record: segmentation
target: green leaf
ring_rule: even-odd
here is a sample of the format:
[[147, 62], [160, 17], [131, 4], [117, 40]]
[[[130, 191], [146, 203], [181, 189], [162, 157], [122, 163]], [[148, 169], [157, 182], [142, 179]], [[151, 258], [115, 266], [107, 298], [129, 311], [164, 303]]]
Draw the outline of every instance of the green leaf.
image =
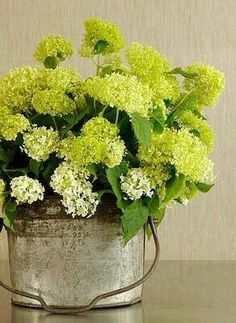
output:
[[215, 185], [213, 184], [207, 184], [198, 182], [196, 183], [195, 184], [199, 191], [206, 193], [207, 192]]
[[96, 176], [98, 171], [98, 166], [95, 164], [91, 164], [87, 166], [87, 170], [88, 170], [90, 174]]
[[71, 114], [63, 115], [63, 119], [69, 124], [73, 126], [85, 116], [86, 112], [85, 110], [81, 110], [83, 111], [76, 112]]
[[125, 205], [124, 201], [123, 200], [123, 194], [121, 190], [120, 183], [120, 177], [122, 174], [126, 174], [128, 170], [128, 167], [126, 163], [124, 162], [123, 161], [120, 165], [114, 166], [116, 167], [106, 169], [106, 172], [107, 178], [115, 195], [117, 199], [117, 206], [122, 209]]
[[12, 228], [14, 222], [16, 218], [17, 213], [16, 206], [16, 202], [14, 201], [10, 201], [6, 203], [4, 209], [4, 216], [3, 221], [5, 226], [11, 228]]
[[155, 195], [147, 201], [149, 202], [147, 203], [150, 215], [157, 221], [154, 222], [159, 224], [157, 225], [159, 225], [163, 218], [165, 213], [165, 207], [164, 205], [160, 205], [159, 198], [157, 195]]
[[144, 225], [147, 221], [149, 214], [148, 208], [145, 205], [144, 207], [141, 200], [136, 200], [127, 207], [125, 208], [124, 213], [122, 217], [122, 223], [124, 235], [124, 241], [126, 245], [128, 241], [135, 236]]
[[31, 171], [37, 178], [40, 171], [41, 170], [43, 165], [42, 166], [42, 162], [39, 162], [33, 159], [30, 159], [29, 166], [30, 171]]
[[178, 197], [179, 194], [182, 190], [184, 188], [186, 179], [184, 175], [183, 174], [179, 174], [179, 176], [177, 176], [173, 179], [167, 182], [166, 189], [166, 195], [164, 199], [164, 203], [166, 203]]
[[147, 146], [150, 144], [151, 138], [151, 124], [149, 120], [143, 117], [136, 113], [133, 113], [131, 117], [133, 129], [136, 136], [140, 144]]
[[54, 171], [58, 166], [60, 162], [60, 160], [54, 156], [52, 156], [48, 161], [47, 159], [47, 163], [44, 167], [43, 172], [42, 170], [42, 175], [47, 184], [48, 182], [49, 184], [52, 175], [54, 172]]
[[99, 40], [98, 42], [97, 40], [96, 46], [95, 44], [94, 51], [95, 55], [100, 54], [109, 46], [109, 43], [105, 40]]
[[64, 61], [65, 59], [65, 58], [62, 52], [58, 51], [57, 52], [57, 57], [59, 61]]
[[58, 62], [59, 62], [58, 58], [53, 56], [49, 56], [45, 59], [44, 63], [44, 67], [48, 69], [54, 69], [58, 66]]
[[0, 160], [6, 163], [8, 162], [8, 158], [6, 153], [4, 149], [0, 146]]
[[188, 131], [193, 134], [195, 136], [199, 138], [200, 136], [200, 132], [198, 130], [194, 129]]
[[203, 120], [207, 120], [199, 111], [195, 110], [194, 109], [193, 114]]
[[192, 73], [188, 72], [180, 67], [177, 67], [173, 69], [170, 71], [166, 73], [169, 74], [175, 74], [183, 76], [186, 78], [192, 79], [196, 77], [197, 75], [196, 73]]
[[57, 67], [58, 63], [58, 59], [56, 57], [52, 56], [48, 56], [45, 60], [44, 63], [44, 67], [48, 69], [55, 69]]
[[152, 119], [151, 119], [153, 124], [153, 128], [154, 132], [158, 133], [162, 133], [164, 131], [165, 121], [165, 117], [161, 108], [157, 106], [154, 110], [152, 114]]
[[102, 77], [106, 75], [111, 74], [113, 71], [113, 67], [111, 66], [104, 66], [101, 70], [100, 74]]

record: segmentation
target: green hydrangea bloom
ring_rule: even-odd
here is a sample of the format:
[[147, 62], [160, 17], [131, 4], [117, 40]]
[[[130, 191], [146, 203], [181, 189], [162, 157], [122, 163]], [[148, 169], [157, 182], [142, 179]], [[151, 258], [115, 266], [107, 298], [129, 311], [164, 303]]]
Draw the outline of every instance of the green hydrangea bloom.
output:
[[24, 66], [12, 70], [8, 73], [3, 76], [0, 80], [0, 105], [5, 106], [12, 110], [14, 112], [18, 112], [25, 111], [31, 108], [31, 103], [32, 97], [34, 92], [41, 88], [44, 82], [44, 74], [43, 69]]
[[34, 56], [37, 61], [41, 63], [44, 63], [47, 57], [53, 57], [59, 60], [60, 61], [73, 54], [73, 50], [71, 42], [67, 39], [66, 39], [59, 35], [48, 35], [40, 41], [34, 53]]
[[58, 153], [60, 157], [64, 157], [65, 159], [78, 164], [82, 166], [86, 166], [92, 163], [99, 163], [102, 161], [106, 151], [104, 143], [93, 137], [89, 137], [85, 136], [86, 137], [69, 137], [63, 140], [62, 141], [59, 148], [59, 153]]
[[184, 85], [186, 89], [193, 92], [197, 98], [199, 105], [209, 106], [210, 107], [214, 106], [218, 98], [222, 94], [225, 84], [225, 78], [223, 73], [210, 66], [208, 66], [200, 62], [198, 62], [187, 66], [186, 71], [191, 73], [195, 73], [198, 75], [192, 79], [185, 78]]
[[131, 67], [131, 73], [137, 76], [140, 81], [147, 84], [152, 88], [153, 92], [153, 96], [156, 104], [160, 101], [164, 99], [175, 100], [179, 97], [180, 93], [180, 88], [178, 83], [176, 79], [173, 75], [169, 75], [165, 74], [170, 70], [170, 65], [168, 60], [164, 57], [156, 50], [149, 46], [145, 46], [141, 44], [137, 43], [132, 43], [127, 50], [127, 60]]
[[154, 76], [155, 77], [159, 76], [168, 71], [170, 66], [169, 61], [156, 50], [150, 46], [146, 46], [138, 43], [132, 43], [127, 49], [127, 60], [131, 67], [131, 72], [136, 75], [145, 82], [150, 82]]
[[67, 95], [63, 92], [57, 89], [48, 89], [44, 90], [41, 90], [34, 94], [32, 100], [32, 104], [34, 108], [38, 113], [45, 114], [49, 114], [52, 116], [60, 115], [64, 115], [70, 113], [71, 113], [76, 109], [76, 105], [74, 101]]
[[119, 28], [115, 24], [96, 18], [92, 18], [87, 20], [86, 20], [84, 24], [85, 32], [82, 45], [79, 52], [82, 57], [91, 57], [96, 54], [95, 49], [97, 42], [101, 40], [106, 42], [107, 46], [102, 53], [103, 54], [111, 53], [116, 52], [123, 48], [125, 43], [124, 39], [120, 32]]
[[45, 86], [49, 89], [57, 89], [65, 92], [66, 93], [71, 93], [75, 95], [78, 93], [79, 87], [81, 83], [81, 78], [79, 73], [76, 69], [68, 67], [68, 68], [57, 67], [56, 69], [49, 69], [45, 70]]
[[199, 139], [199, 138], [190, 133], [188, 129], [182, 129], [178, 131], [171, 129], [166, 129], [161, 135], [153, 135], [151, 143], [148, 148], [141, 147], [139, 153], [139, 159], [148, 165], [174, 165], [177, 172], [185, 175], [188, 180], [193, 181], [205, 182], [214, 180], [213, 167], [213, 162], [208, 159], [208, 149]]
[[5, 199], [4, 193], [5, 189], [5, 183], [1, 178], [0, 181], [0, 205], [1, 207], [4, 203]]
[[59, 141], [59, 136], [57, 132], [52, 129], [48, 129], [45, 127], [32, 127], [28, 132], [24, 133], [23, 138], [23, 149], [29, 157], [30, 157], [38, 161], [44, 161], [48, 159], [51, 153], [56, 151], [58, 147]]
[[60, 147], [59, 154], [69, 160], [77, 163], [81, 165], [87, 165], [91, 163], [102, 163], [110, 167], [120, 164], [124, 155], [125, 151], [125, 145], [118, 135], [118, 129], [116, 125], [112, 124], [104, 118], [96, 117], [89, 120], [83, 127], [81, 133], [81, 137], [76, 138], [74, 137], [69, 137], [63, 140]]
[[28, 128], [30, 124], [27, 118], [20, 114], [14, 114], [16, 115], [11, 114], [11, 111], [6, 107], [0, 107], [0, 135], [3, 139], [11, 141], [16, 139], [18, 133], [20, 133], [24, 131]]
[[188, 126], [190, 130], [195, 130], [198, 132], [200, 140], [205, 144], [208, 149], [209, 152], [213, 149], [214, 139], [214, 134], [213, 130], [210, 126], [206, 120], [201, 119], [195, 115], [190, 111], [186, 111], [182, 113], [181, 113], [178, 118], [180, 123], [184, 126]]
[[153, 106], [152, 103], [152, 91], [148, 86], [143, 84], [139, 82], [135, 76], [131, 76], [123, 75], [116, 73], [111, 73], [113, 74], [107, 75], [103, 78], [96, 76], [85, 81], [82, 87], [84, 93], [89, 95], [99, 101], [105, 105], [114, 106], [119, 109], [126, 111], [129, 115], [135, 112], [143, 116], [147, 117]]
[[116, 139], [117, 136], [119, 131], [118, 127], [114, 124], [110, 123], [107, 119], [100, 117], [96, 117], [91, 119], [87, 122], [83, 126], [81, 134], [84, 136], [88, 136], [95, 137], [100, 140], [108, 139], [109, 140]]

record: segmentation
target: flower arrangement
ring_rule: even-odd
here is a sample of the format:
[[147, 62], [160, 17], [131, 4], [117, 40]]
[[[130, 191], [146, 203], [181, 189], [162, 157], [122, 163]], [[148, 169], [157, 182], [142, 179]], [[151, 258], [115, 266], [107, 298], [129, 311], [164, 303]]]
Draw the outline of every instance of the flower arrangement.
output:
[[184, 68], [177, 67], [173, 68], [168, 60], [152, 47], [136, 43], [126, 44], [120, 30], [113, 24], [97, 18], [87, 19], [84, 25], [85, 31], [79, 53], [82, 57], [91, 59], [95, 64], [96, 74], [84, 80], [75, 68], [61, 66], [62, 61], [73, 54], [72, 43], [60, 36], [49, 35], [39, 43], [34, 53], [34, 57], [42, 66], [26, 66], [15, 68], [1, 77], [0, 82], [0, 202], [4, 211], [0, 230], [4, 226], [12, 228], [17, 215], [17, 205], [26, 203], [30, 204], [51, 195], [59, 195], [68, 215], [75, 216], [89, 217], [93, 215], [104, 194], [112, 194], [116, 197], [117, 205], [121, 212], [125, 244], [147, 223], [147, 217], [152, 216], [158, 225], [163, 218], [167, 207], [179, 203], [184, 205], [200, 192], [208, 192], [214, 181], [213, 162], [208, 158], [213, 148], [214, 133], [203, 114], [205, 107], [213, 107], [224, 88], [225, 82], [224, 75], [219, 71], [200, 62], [194, 63]]

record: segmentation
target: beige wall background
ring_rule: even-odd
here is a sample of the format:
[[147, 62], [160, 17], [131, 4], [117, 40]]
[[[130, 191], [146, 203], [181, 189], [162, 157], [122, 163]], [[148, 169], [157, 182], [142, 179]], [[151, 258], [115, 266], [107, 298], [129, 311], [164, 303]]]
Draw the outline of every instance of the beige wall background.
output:
[[[0, 74], [13, 67], [25, 64], [33, 64], [32, 53], [35, 46], [42, 36], [49, 33], [59, 33], [71, 39], [77, 49], [81, 37], [83, 20], [91, 16], [97, 16], [113, 21], [119, 25], [127, 41], [136, 41], [152, 45], [171, 59], [175, 66], [186, 65], [194, 61], [201, 60], [218, 68], [225, 72], [227, 80], [227, 86], [224, 94], [216, 108], [208, 113], [210, 121], [217, 133], [216, 144], [216, 149], [213, 157], [215, 161], [218, 178], [215, 188], [207, 195], [202, 194], [186, 208], [180, 207], [169, 210], [164, 221], [159, 228], [159, 234], [162, 250], [161, 259], [236, 259], [236, 219], [234, 210], [236, 209], [236, 191], [235, 187], [236, 175], [235, 159], [236, 155], [236, 90], [236, 0], [231, 0], [0, 0]], [[79, 67], [82, 75], [87, 75], [91, 68], [86, 60], [74, 55], [70, 62], [74, 65]], [[7, 258], [5, 234], [0, 237], [0, 258]], [[147, 258], [152, 256], [152, 243], [148, 243]]]

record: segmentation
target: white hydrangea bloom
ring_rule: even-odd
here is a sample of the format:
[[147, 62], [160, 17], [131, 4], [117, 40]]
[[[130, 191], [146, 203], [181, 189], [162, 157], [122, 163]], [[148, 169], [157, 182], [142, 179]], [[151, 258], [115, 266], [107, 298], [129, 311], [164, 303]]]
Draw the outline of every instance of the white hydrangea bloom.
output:
[[152, 187], [150, 179], [146, 176], [145, 172], [140, 168], [134, 168], [129, 170], [127, 174], [125, 176], [121, 175], [120, 177], [121, 183], [121, 188], [124, 193], [132, 200], [135, 200], [141, 198], [141, 196], [145, 195], [149, 197], [153, 196], [153, 187]]
[[22, 149], [28, 154], [28, 156], [38, 161], [44, 161], [48, 159], [50, 154], [55, 151], [57, 150], [57, 146], [59, 141], [59, 137], [57, 132], [52, 129], [53, 128], [48, 129], [45, 127], [38, 127], [34, 126], [26, 133], [24, 133], [23, 138], [24, 140]]
[[59, 166], [54, 172], [54, 174], [52, 175], [50, 184], [54, 191], [62, 196], [62, 204], [66, 207], [66, 212], [74, 217], [77, 215], [84, 217], [89, 217], [93, 215], [99, 202], [97, 198], [98, 195], [92, 191], [92, 184], [88, 180], [89, 175], [88, 171], [84, 168], [80, 166], [67, 162], [62, 162]]
[[24, 175], [25, 176], [21, 176], [13, 178], [10, 183], [11, 191], [11, 196], [15, 198], [18, 205], [19, 204], [26, 203], [31, 204], [36, 201], [39, 200], [43, 200], [45, 190], [41, 183], [36, 179], [29, 178], [28, 176]]

